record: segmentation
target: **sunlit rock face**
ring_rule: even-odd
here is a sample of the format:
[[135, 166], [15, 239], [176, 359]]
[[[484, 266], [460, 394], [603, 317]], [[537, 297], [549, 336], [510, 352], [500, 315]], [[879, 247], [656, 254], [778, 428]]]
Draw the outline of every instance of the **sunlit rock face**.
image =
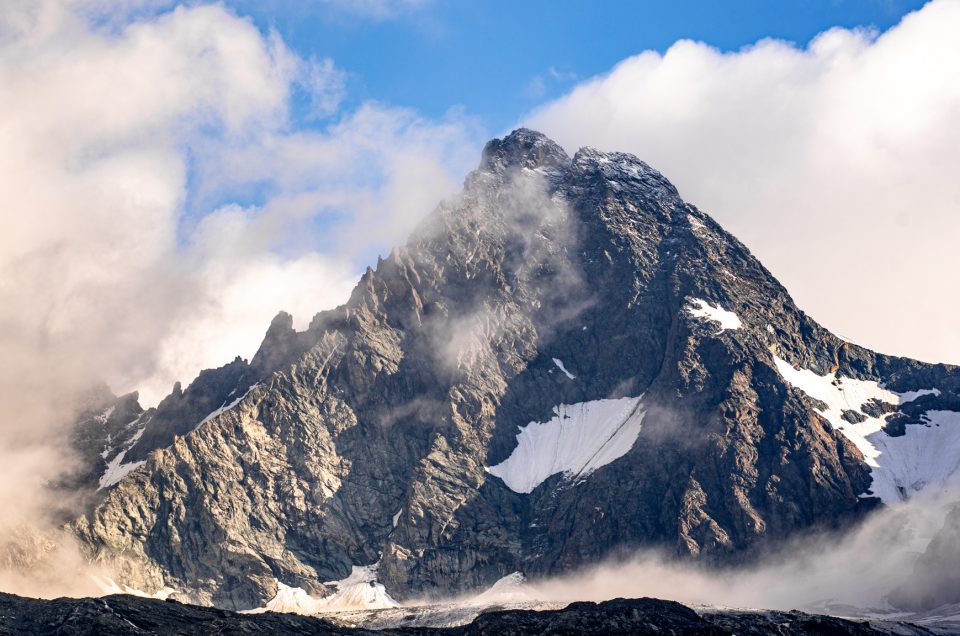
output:
[[285, 590], [298, 589], [309, 598], [329, 598], [354, 569], [376, 566], [370, 589], [391, 599], [460, 593], [485, 587], [515, 571], [533, 577], [558, 573], [644, 546], [712, 564], [748, 561], [767, 544], [813, 528], [846, 526], [872, 508], [947, 486], [960, 454], [943, 451], [934, 470], [924, 464], [928, 445], [954, 449], [960, 437], [960, 372], [955, 368], [880, 355], [835, 337], [796, 307], [787, 292], [745, 247], [704, 213], [684, 202], [665, 176], [631, 155], [582, 149], [571, 158], [556, 144], [534, 131], [522, 130], [490, 143], [459, 197], [441, 204], [410, 240], [364, 274], [346, 305], [317, 315], [305, 332], [295, 332], [284, 313], [273, 322], [257, 357], [207, 372], [124, 429], [123, 455], [89, 512], [69, 526], [93, 560], [113, 566], [119, 583], [149, 593], [172, 588], [181, 598], [238, 609], [263, 608]]

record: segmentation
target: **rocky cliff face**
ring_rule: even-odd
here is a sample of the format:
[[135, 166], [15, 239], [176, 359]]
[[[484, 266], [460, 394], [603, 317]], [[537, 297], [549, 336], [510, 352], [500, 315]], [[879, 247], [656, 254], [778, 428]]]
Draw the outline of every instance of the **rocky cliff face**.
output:
[[[746, 559], [766, 544], [811, 527], [841, 527], [873, 508], [945, 482], [960, 462], [960, 372], [955, 368], [880, 355], [833, 336], [796, 307], [786, 291], [746, 248], [707, 215], [683, 201], [666, 178], [633, 156], [582, 148], [573, 158], [538, 132], [522, 130], [490, 143], [459, 198], [442, 204], [408, 242], [364, 274], [346, 305], [317, 315], [306, 332], [295, 333], [287, 315], [278, 315], [255, 359], [210, 371], [139, 418], [139, 432], [94, 508], [70, 526], [94, 559], [113, 565], [123, 583], [149, 592], [171, 587], [189, 600], [240, 609], [262, 606], [284, 583], [320, 596], [357, 566], [377, 565], [380, 580], [394, 598], [457, 593], [519, 570], [532, 577], [565, 571], [637, 547], [659, 547], [684, 558], [716, 562]], [[930, 447], [946, 448], [934, 463], [923, 458]]]

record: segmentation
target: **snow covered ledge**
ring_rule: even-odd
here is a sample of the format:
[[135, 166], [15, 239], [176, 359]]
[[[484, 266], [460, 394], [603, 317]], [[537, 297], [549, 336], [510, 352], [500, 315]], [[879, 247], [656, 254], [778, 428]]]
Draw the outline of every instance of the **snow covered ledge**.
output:
[[[860, 450], [871, 470], [871, 493], [887, 505], [895, 504], [922, 491], [933, 492], [960, 485], [960, 412], [933, 410], [925, 412], [925, 424], [908, 425], [904, 435], [892, 437], [883, 430], [886, 415], [871, 417], [861, 409], [873, 399], [892, 405], [901, 405], [927, 394], [939, 395], [939, 389], [922, 389], [900, 393], [889, 390], [876, 381], [862, 380], [830, 374], [821, 376], [809, 370], [798, 369], [778, 357], [774, 357], [775, 366], [785, 381], [809, 396], [825, 404], [826, 408], [816, 410]], [[864, 419], [854, 424], [842, 418], [845, 411], [853, 411]]]
[[562, 473], [568, 479], [582, 478], [623, 456], [631, 450], [639, 434], [644, 416], [640, 397], [605, 399], [568, 405], [562, 404], [554, 408], [555, 416], [545, 423], [532, 422], [521, 428], [517, 438], [517, 446], [508, 458], [500, 464], [487, 468], [488, 473], [500, 478], [511, 490], [520, 493], [529, 493], [551, 476]]
[[698, 299], [691, 299], [691, 307], [687, 307], [687, 312], [693, 316], [702, 319], [719, 323], [721, 329], [716, 333], [721, 333], [726, 330], [736, 330], [743, 326], [742, 322], [736, 314], [730, 311], [724, 309], [718, 304], [714, 307], [705, 300], [696, 298]]

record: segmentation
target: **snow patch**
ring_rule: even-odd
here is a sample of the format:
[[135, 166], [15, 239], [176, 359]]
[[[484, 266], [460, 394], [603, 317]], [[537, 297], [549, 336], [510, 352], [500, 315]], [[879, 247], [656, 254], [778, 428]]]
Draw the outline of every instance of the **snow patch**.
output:
[[350, 575], [344, 579], [323, 583], [337, 588], [336, 593], [317, 599], [301, 588], [289, 586], [277, 580], [278, 593], [264, 607], [248, 611], [247, 613], [261, 613], [267, 611], [284, 612], [308, 615], [364, 610], [373, 610], [399, 607], [398, 603], [388, 595], [383, 585], [376, 581], [378, 564], [368, 566], [353, 566]]
[[337, 592], [333, 595], [322, 599], [325, 603], [323, 611], [329, 612], [374, 609], [385, 609], [400, 605], [387, 594], [384, 586], [376, 581], [377, 577], [378, 564], [368, 566], [353, 566], [351, 574], [346, 578], [338, 581], [326, 582], [325, 585], [331, 585], [337, 587]]
[[710, 321], [714, 321], [720, 323], [720, 330], [716, 333], [720, 333], [726, 330], [733, 330], [741, 328], [743, 326], [741, 321], [735, 313], [723, 309], [719, 304], [715, 307], [711, 305], [706, 301], [702, 299], [692, 299], [691, 303], [697, 307], [687, 307], [687, 312], [696, 317]]
[[116, 484], [131, 472], [144, 464], [144, 460], [126, 463], [122, 463], [126, 450], [119, 453], [108, 465], [104, 473], [100, 478], [98, 490], [106, 488]]
[[396, 528], [403, 510], [403, 508], [401, 508], [393, 515], [392, 520], [392, 527]]
[[[878, 466], [872, 470], [874, 480], [871, 486], [873, 493], [887, 503], [904, 500], [926, 489], [931, 493], [937, 493], [960, 486], [960, 412], [936, 410], [926, 411], [927, 423], [906, 425], [904, 435], [894, 437], [881, 430], [863, 435], [865, 440], [876, 449], [874, 460]], [[866, 422], [855, 426], [862, 427]]]
[[146, 598], [165, 600], [178, 591], [173, 588], [166, 586], [153, 593], [148, 593], [138, 589], [116, 583], [112, 578], [91, 575], [94, 581], [101, 590], [103, 595], [120, 594], [126, 594]]
[[[121, 451], [108, 463], [103, 475], [99, 478], [98, 490], [104, 489], [114, 485], [131, 472], [145, 463], [145, 461], [140, 461], [124, 463], [123, 460], [127, 451], [134, 446], [143, 434], [146, 427], [144, 424], [131, 439], [125, 449]], [[108, 454], [108, 448], [100, 455], [105, 458]]]
[[106, 423], [111, 416], [115, 410], [115, 405], [111, 405], [102, 412], [94, 417], [97, 422], [102, 425]]
[[289, 586], [276, 579], [278, 590], [276, 594], [264, 607], [246, 611], [251, 614], [262, 613], [267, 611], [308, 615], [316, 614], [322, 610], [323, 604], [323, 599], [311, 597], [303, 588]]
[[[886, 414], [874, 418], [862, 412], [863, 405], [875, 399], [895, 406], [910, 402], [924, 395], [940, 395], [939, 389], [922, 389], [900, 393], [889, 390], [876, 381], [839, 377], [835, 373], [821, 376], [809, 370], [797, 369], [782, 359], [773, 357], [778, 373], [791, 385], [826, 405], [825, 409], [815, 409], [861, 451], [873, 477], [871, 492], [888, 505], [902, 501], [931, 485], [935, 490], [960, 481], [960, 413], [949, 411], [927, 411], [925, 424], [906, 425], [905, 435], [893, 437], [882, 430], [886, 422]], [[841, 417], [846, 410], [857, 412], [866, 418], [862, 423], [850, 423]]]
[[[244, 393], [229, 403], [224, 402], [221, 406], [211, 412], [207, 415], [194, 427], [194, 431], [201, 427], [202, 425], [226, 411], [230, 410], [234, 407], [252, 390], [259, 384], [255, 383], [248, 388]], [[228, 398], [236, 392], [235, 389], [228, 397]]]
[[557, 367], [571, 380], [575, 379], [576, 376], [572, 374], [565, 368], [564, 363], [560, 360], [556, 358], [552, 358], [552, 360]]
[[519, 493], [529, 493], [553, 474], [563, 473], [567, 479], [584, 478], [599, 468], [612, 462], [629, 452], [638, 437], [645, 412], [641, 408], [641, 397], [606, 399], [554, 407], [555, 416], [545, 423], [532, 422], [521, 428], [517, 438], [517, 446], [508, 458], [500, 464], [487, 468], [489, 473], [498, 477], [512, 490]]

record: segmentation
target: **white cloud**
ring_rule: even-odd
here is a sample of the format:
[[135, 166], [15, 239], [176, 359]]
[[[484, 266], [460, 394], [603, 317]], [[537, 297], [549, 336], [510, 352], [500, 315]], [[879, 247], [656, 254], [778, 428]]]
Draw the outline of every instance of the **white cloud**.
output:
[[459, 190], [461, 176], [477, 162], [481, 134], [478, 126], [455, 111], [441, 121], [424, 119], [409, 109], [387, 107], [368, 102], [323, 132], [300, 131], [290, 134], [279, 131], [237, 144], [216, 144], [204, 148], [197, 178], [202, 196], [214, 200], [246, 183], [268, 183], [277, 193], [258, 220], [258, 236], [273, 236], [293, 229], [301, 239], [304, 235], [303, 219], [314, 216], [326, 219], [320, 236], [311, 236], [311, 240], [323, 243], [335, 239], [327, 248], [337, 252], [364, 253], [373, 246], [388, 246], [404, 239], [414, 224], [436, 206], [442, 197]]
[[571, 71], [566, 71], [560, 70], [552, 66], [548, 68], [547, 74], [550, 78], [558, 82], [568, 82], [576, 79], [577, 77], [576, 73]]
[[[344, 91], [343, 73], [329, 60], [305, 60], [292, 53], [276, 33], [261, 33], [252, 22], [217, 4], [166, 10], [164, 1], [132, 0], [105, 23], [100, 0], [13, 2], [0, 16], [0, 228], [0, 401], [18, 417], [5, 419], [0, 431], [0, 505], [30, 518], [33, 503], [42, 508], [39, 486], [66, 468], [64, 425], [72, 394], [103, 377], [118, 391], [140, 388], [147, 404], [161, 398], [175, 380], [190, 381], [200, 369], [227, 363], [236, 355], [251, 356], [274, 314], [284, 308], [301, 327], [318, 311], [343, 302], [355, 281], [358, 262], [387, 245], [401, 242], [410, 226], [456, 185], [467, 155], [475, 162], [475, 126], [456, 112], [441, 121], [426, 120], [409, 111], [369, 102], [353, 113], [336, 112]], [[301, 129], [290, 114], [293, 97], [305, 89], [317, 116], [334, 116], [327, 125]]]
[[21, 32], [0, 43], [0, 121], [9, 122], [2, 132], [0, 200], [4, 202], [0, 248], [2, 347], [16, 375], [13, 351], [30, 358], [38, 373], [56, 369], [58, 378], [47, 378], [52, 385], [99, 372], [119, 381], [143, 380], [152, 359], [148, 349], [169, 336], [169, 322], [194, 309], [184, 299], [196, 291], [192, 275], [175, 267], [183, 256], [177, 234], [188, 177], [187, 153], [192, 141], [209, 134], [230, 139], [283, 124], [296, 59], [279, 42], [264, 39], [251, 24], [217, 7], [181, 8], [150, 21], [132, 23], [116, 34], [92, 31], [83, 19], [59, 3], [45, 2], [20, 17]]
[[534, 100], [541, 100], [558, 85], [563, 85], [568, 84], [577, 78], [576, 73], [560, 70], [553, 66], [550, 66], [545, 73], [534, 75], [528, 82], [524, 91], [527, 97]]
[[[149, 402], [175, 379], [189, 380], [201, 367], [225, 362], [222, 352], [249, 353], [276, 310], [297, 308], [301, 325], [316, 311], [344, 299], [352, 277], [350, 257], [401, 240], [411, 224], [454, 187], [467, 155], [458, 150], [473, 143], [467, 121], [453, 114], [444, 122], [427, 121], [407, 110], [369, 103], [325, 129], [297, 130], [287, 115], [293, 88], [304, 85], [324, 113], [335, 110], [343, 93], [343, 75], [330, 60], [302, 60], [288, 50], [277, 33], [262, 35], [252, 23], [219, 6], [182, 7], [111, 30], [100, 30], [66, 4], [48, 2], [8, 13], [8, 37], [0, 43], [0, 80], [4, 88], [0, 119], [15, 123], [4, 128], [0, 165], [7, 176], [0, 185], [5, 208], [0, 249], [5, 337], [29, 352], [41, 340], [51, 344], [52, 356], [84, 359], [84, 370], [105, 373], [125, 390], [148, 383]], [[230, 206], [203, 220], [203, 202], [222, 201], [251, 187], [264, 189], [267, 202], [238, 214]], [[220, 325], [219, 337], [208, 333], [209, 347], [180, 343], [207, 322]], [[313, 240], [335, 228], [342, 235], [326, 257], [318, 253]], [[200, 222], [183, 217], [189, 177], [200, 208]], [[297, 277], [279, 285], [264, 274]], [[96, 359], [66, 353], [95, 349]], [[179, 361], [166, 369], [155, 367], [166, 359]], [[99, 343], [107, 333], [117, 346]]]
[[545, 96], [547, 89], [545, 81], [541, 75], [534, 75], [529, 81], [525, 89], [525, 93], [529, 98], [538, 100], [543, 98]]
[[318, 118], [330, 115], [336, 112], [346, 92], [346, 74], [335, 66], [332, 59], [326, 58], [322, 60], [312, 59], [307, 62], [300, 85], [307, 93], [309, 97], [310, 110], [309, 114], [310, 118]]
[[960, 250], [955, 249], [960, 233], [960, 82], [960, 1], [937, 0], [883, 34], [835, 28], [820, 35], [805, 48], [769, 39], [738, 52], [724, 53], [698, 42], [679, 41], [665, 53], [645, 52], [620, 62], [609, 74], [583, 82], [569, 93], [526, 117], [523, 123], [549, 134], [572, 151], [582, 145], [632, 152], [666, 173], [687, 200], [703, 208], [745, 242], [789, 289], [801, 307], [827, 326], [879, 350], [935, 361], [960, 362], [960, 334], [955, 325], [960, 308]]

